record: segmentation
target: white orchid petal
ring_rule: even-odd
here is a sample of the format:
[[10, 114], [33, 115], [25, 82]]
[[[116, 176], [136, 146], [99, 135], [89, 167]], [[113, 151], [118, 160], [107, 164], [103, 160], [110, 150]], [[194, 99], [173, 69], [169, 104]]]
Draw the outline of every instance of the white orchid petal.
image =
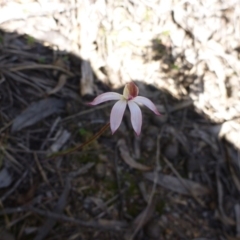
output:
[[110, 125], [112, 133], [112, 134], [117, 130], [121, 123], [123, 117], [124, 111], [125, 111], [127, 102], [124, 100], [119, 100], [119, 101], [115, 103], [111, 111], [110, 118]]
[[133, 128], [137, 135], [140, 135], [141, 131], [142, 121], [142, 114], [140, 109], [138, 105], [133, 101], [128, 101], [128, 105], [131, 113], [131, 121]]
[[145, 97], [139, 96], [136, 97], [132, 100], [137, 103], [143, 104], [144, 105], [154, 112], [157, 115], [161, 115], [158, 111], [156, 107], [152, 101]]
[[122, 95], [118, 93], [112, 92], [109, 92], [101, 94], [100, 95], [96, 97], [93, 101], [88, 104], [91, 105], [97, 105], [103, 102], [105, 102], [111, 100], [120, 100], [122, 97]]

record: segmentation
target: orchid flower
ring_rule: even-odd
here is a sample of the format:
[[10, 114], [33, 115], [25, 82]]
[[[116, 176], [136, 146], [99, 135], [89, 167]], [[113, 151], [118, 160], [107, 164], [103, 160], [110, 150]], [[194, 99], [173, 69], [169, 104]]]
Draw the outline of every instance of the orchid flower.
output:
[[123, 91], [123, 95], [120, 94], [115, 92], [109, 92], [101, 94], [95, 98], [92, 102], [88, 103], [91, 105], [97, 105], [103, 102], [105, 102], [111, 100], [118, 100], [113, 107], [111, 111], [110, 118], [110, 126], [112, 133], [113, 134], [119, 127], [122, 121], [123, 115], [127, 105], [128, 105], [131, 115], [131, 121], [133, 128], [137, 135], [140, 135], [141, 131], [142, 121], [142, 114], [138, 104], [142, 104], [149, 108], [151, 110], [157, 115], [160, 115], [156, 107], [153, 103], [152, 101], [147, 98], [142, 96], [138, 96], [139, 90], [137, 86], [132, 82], [126, 84]]

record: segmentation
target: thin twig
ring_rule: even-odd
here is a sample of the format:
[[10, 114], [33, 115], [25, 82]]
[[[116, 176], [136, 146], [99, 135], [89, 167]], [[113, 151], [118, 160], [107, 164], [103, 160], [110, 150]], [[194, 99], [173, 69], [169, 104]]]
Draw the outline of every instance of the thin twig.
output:
[[156, 160], [156, 166], [154, 176], [154, 181], [150, 195], [148, 199], [148, 204], [143, 214], [142, 218], [140, 222], [133, 233], [130, 237], [129, 240], [135, 239], [134, 238], [140, 229], [142, 227], [148, 212], [151, 206], [151, 204], [153, 200], [154, 195], [156, 191], [157, 182], [158, 176], [158, 172], [160, 169], [159, 159], [160, 157], [160, 140], [163, 131], [162, 131], [158, 134], [157, 139], [157, 143]]
[[64, 122], [80, 116], [94, 112], [97, 110], [99, 110], [107, 107], [112, 105], [112, 103], [105, 103], [107, 104], [103, 104], [99, 106], [97, 106], [93, 108], [87, 110], [81, 111], [79, 113], [72, 115], [69, 116], [62, 119], [62, 122]]
[[195, 193], [192, 192], [190, 188], [186, 185], [181, 176], [174, 167], [168, 160], [167, 158], [163, 156], [163, 159], [164, 161], [172, 171], [177, 177], [181, 183], [185, 188], [193, 197], [199, 204], [200, 205], [203, 207], [205, 207], [205, 205], [203, 201], [197, 197]]
[[74, 152], [83, 148], [92, 142], [92, 141], [97, 139], [110, 125], [110, 123], [107, 123], [106, 125], [101, 128], [99, 132], [98, 132], [87, 141], [84, 143], [75, 147], [59, 153], [54, 154], [46, 159], [47, 160], [55, 158], [60, 156], [64, 156], [72, 153], [73, 152]]
[[123, 213], [123, 196], [121, 188], [120, 177], [118, 171], [118, 165], [117, 163], [118, 159], [118, 155], [117, 153], [118, 149], [116, 146], [115, 150], [114, 165], [115, 167], [116, 177], [118, 188], [119, 196], [120, 200], [119, 213], [120, 219], [122, 219]]
[[28, 211], [36, 213], [42, 216], [48, 217], [60, 221], [64, 221], [74, 223], [81, 226], [86, 227], [88, 227], [102, 230], [113, 231], [121, 231], [127, 227], [129, 225], [125, 222], [113, 221], [104, 220], [94, 221], [87, 221], [81, 220], [74, 218], [69, 217], [63, 214], [60, 214], [49, 211], [45, 211], [37, 208], [31, 207], [19, 207], [15, 208], [7, 208], [1, 211], [0, 210], [0, 215], [10, 214], [24, 212]]
[[10, 194], [16, 190], [16, 189], [20, 184], [26, 176], [28, 172], [28, 170], [26, 170], [21, 177], [15, 184], [11, 189], [10, 187], [10, 190], [5, 193], [0, 199], [0, 201], [4, 201]]
[[33, 69], [53, 69], [61, 71], [67, 74], [71, 77], [75, 76], [74, 75], [74, 74], [67, 70], [61, 67], [53, 65], [39, 64], [34, 64], [30, 65], [25, 65], [21, 66], [11, 67], [9, 70], [13, 72], [16, 71], [26, 70]]
[[[69, 193], [71, 189], [71, 183], [72, 179], [78, 176], [87, 172], [94, 164], [95, 163], [89, 163], [87, 164], [77, 171], [76, 171], [69, 173], [66, 179], [65, 186], [63, 191], [55, 207], [54, 212], [61, 215], [67, 203], [67, 200]], [[49, 217], [48, 218], [44, 224], [41, 228], [39, 228], [37, 236], [33, 239], [36, 240], [40, 240], [45, 239], [45, 238], [57, 222], [57, 219], [56, 219]]]
[[9, 122], [5, 125], [5, 126], [0, 129], [0, 133], [1, 133], [6, 129], [12, 125], [13, 121], [13, 120]]
[[45, 173], [38, 159], [36, 152], [34, 152], [33, 156], [34, 154], [34, 159], [36, 163], [40, 173], [45, 183], [48, 183], [46, 184], [50, 185], [46, 174]]

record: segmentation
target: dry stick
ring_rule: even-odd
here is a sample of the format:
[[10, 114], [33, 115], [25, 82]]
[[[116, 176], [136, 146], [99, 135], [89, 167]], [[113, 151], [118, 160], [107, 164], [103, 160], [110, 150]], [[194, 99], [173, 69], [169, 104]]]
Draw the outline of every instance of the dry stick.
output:
[[58, 66], [51, 65], [39, 64], [33, 64], [29, 65], [25, 65], [13, 67], [12, 66], [9, 70], [13, 72], [16, 71], [26, 70], [31, 69], [53, 69], [58, 70], [64, 72], [70, 76], [72, 77], [75, 75], [69, 71], [65, 69]]
[[173, 172], [177, 177], [181, 183], [186, 189], [193, 197], [199, 204], [200, 205], [203, 207], [205, 207], [205, 205], [202, 200], [198, 198], [195, 193], [192, 192], [190, 188], [186, 185], [181, 176], [174, 167], [168, 160], [168, 159], [163, 156], [163, 159], [164, 161]]
[[26, 176], [28, 172], [28, 170], [26, 170], [21, 177], [15, 184], [11, 189], [10, 187], [10, 190], [5, 193], [1, 198], [0, 196], [0, 202], [4, 201], [11, 193], [15, 191], [20, 184]]
[[[83, 167], [80, 169], [79, 169], [76, 171], [69, 173], [66, 179], [65, 186], [63, 191], [54, 209], [54, 213], [61, 214], [62, 214], [63, 211], [67, 203], [67, 199], [70, 191], [71, 189], [71, 181], [76, 177], [87, 172], [90, 168], [92, 168], [94, 164], [92, 163], [88, 163]], [[44, 239], [55, 225], [57, 221], [57, 220], [52, 218], [48, 218], [42, 227], [39, 228], [37, 236], [33, 239], [36, 240], [40, 240]]]
[[81, 149], [89, 144], [94, 140], [98, 138], [110, 125], [110, 123], [107, 123], [106, 125], [101, 128], [99, 132], [98, 132], [88, 140], [84, 143], [73, 148], [65, 151], [63, 151], [59, 153], [54, 154], [46, 159], [47, 160], [61, 156], [64, 156], [71, 153]]
[[216, 172], [216, 180], [217, 184], [218, 204], [218, 210], [220, 217], [220, 219], [224, 224], [229, 225], [235, 226], [235, 221], [226, 215], [223, 206], [223, 198], [224, 196], [223, 189], [222, 185], [220, 181], [220, 171], [219, 160], [217, 165]]
[[[115, 201], [119, 198], [121, 197], [119, 196], [126, 192], [127, 188], [124, 189], [122, 189], [120, 193], [119, 191], [119, 194], [116, 195], [107, 201], [105, 202], [105, 206], [107, 206]], [[98, 214], [95, 218], [95, 219], [99, 219], [103, 217], [104, 216], [106, 212], [102, 212]], [[106, 208], [108, 209], [105, 210], [109, 211], [115, 206], [113, 205], [112, 205]], [[100, 207], [96, 207], [92, 210], [95, 210], [99, 208]]]
[[97, 110], [99, 110], [112, 105], [112, 103], [105, 103], [107, 104], [103, 104], [95, 107], [91, 109], [84, 110], [76, 114], [71, 115], [62, 119], [61, 121], [64, 122], [72, 119], [73, 118], [74, 118], [85, 115], [86, 114], [88, 114]]
[[[67, 198], [69, 194], [71, 187], [71, 179], [68, 177], [63, 191], [55, 207], [54, 212], [58, 214], [61, 214], [63, 211], [67, 203]], [[40, 240], [44, 239], [55, 225], [57, 221], [56, 219], [48, 218], [44, 224], [43, 225], [43, 226], [38, 229], [38, 233], [34, 239], [35, 240]]]
[[240, 238], [240, 204], [236, 203], [238, 204], [235, 204], [234, 211], [235, 209], [236, 221], [236, 232], [237, 238]]
[[47, 142], [54, 131], [58, 125], [61, 120], [60, 116], [58, 116], [52, 125], [49, 132], [48, 133], [47, 137], [45, 139], [41, 145], [40, 149], [43, 150], [45, 146], [47, 143]]
[[12, 165], [17, 172], [20, 173], [22, 172], [23, 168], [23, 166], [9, 153], [8, 153], [3, 146], [0, 146], [0, 150], [4, 153], [5, 157], [9, 160], [10, 163], [11, 161]]
[[11, 221], [11, 222], [8, 223], [7, 228], [9, 229], [15, 225], [29, 216], [33, 214], [30, 212], [25, 213], [23, 216], [22, 216], [16, 219]]
[[[224, 194], [223, 189], [220, 178], [220, 164], [221, 158], [218, 158], [217, 165], [215, 172], [217, 187], [218, 206], [218, 210], [220, 217], [221, 221], [225, 224], [228, 225], [232, 225], [234, 226], [236, 224], [234, 220], [226, 215], [226, 214], [223, 207], [224, 202], [223, 201]], [[223, 156], [224, 154], [223, 149], [224, 151], [224, 146], [219, 140], [217, 141], [220, 151], [221, 155]], [[227, 153], [227, 149], [225, 149], [225, 154], [228, 154]], [[226, 155], [225, 158], [229, 157]], [[226, 161], [228, 161], [227, 158]], [[230, 171], [231, 173], [231, 170]]]
[[1, 211], [0, 210], [0, 215], [11, 214], [16, 213], [29, 211], [47, 217], [54, 219], [58, 221], [64, 221], [74, 223], [84, 227], [89, 227], [102, 230], [113, 231], [121, 231], [129, 225], [125, 222], [113, 221], [115, 222], [109, 221], [108, 223], [106, 219], [102, 224], [100, 219], [100, 221], [86, 221], [72, 218], [67, 216], [63, 214], [56, 213], [51, 211], [45, 211], [37, 208], [31, 207], [18, 207], [16, 208], [8, 208]]
[[[8, 213], [4, 213], [2, 214], [4, 217], [6, 227], [7, 226], [9, 226], [10, 220], [7, 214]], [[4, 209], [4, 206], [1, 200], [0, 202], [0, 209]]]
[[46, 173], [45, 173], [43, 168], [40, 163], [38, 159], [37, 154], [35, 151], [33, 154], [34, 155], [34, 159], [38, 168], [39, 171], [42, 177], [42, 178], [46, 184], [47, 184], [54, 194], [55, 197], [58, 197], [58, 195], [56, 191], [56, 189], [54, 189], [48, 180]]
[[156, 160], [156, 167], [155, 172], [154, 181], [151, 193], [148, 200], [148, 204], [143, 214], [142, 220], [141, 220], [139, 224], [136, 228], [132, 235], [130, 236], [129, 240], [135, 239], [134, 238], [142, 226], [146, 217], [148, 211], [151, 206], [151, 204], [153, 200], [154, 194], [156, 190], [158, 176], [158, 172], [160, 169], [159, 159], [160, 155], [160, 139], [162, 135], [162, 131], [158, 134], [157, 139], [157, 143]]
[[[55, 208], [55, 212], [58, 214], [61, 214], [65, 206], [67, 201], [67, 197], [69, 193], [71, 186], [71, 181], [73, 177], [77, 174], [79, 174], [79, 172], [74, 175], [69, 174], [69, 175], [65, 184], [65, 187], [63, 192], [59, 199], [57, 204]], [[41, 240], [45, 238], [54, 226], [56, 223], [56, 219], [52, 218], [49, 216], [50, 217], [41, 228], [40, 227], [37, 236], [33, 239], [37, 240]], [[107, 123], [106, 125], [101, 128], [99, 132], [98, 132], [86, 142], [82, 144], [71, 149], [56, 155], [54, 157], [66, 155], [82, 148], [90, 143], [94, 140], [96, 139], [109, 127], [110, 123]], [[44, 174], [42, 173], [40, 168], [40, 170], [41, 174], [42, 174], [44, 180], [47, 181]], [[37, 164], [39, 167], [41, 166], [36, 157]], [[54, 214], [56, 213], [52, 213], [50, 214]]]
[[123, 214], [123, 196], [121, 188], [120, 177], [118, 171], [117, 160], [118, 162], [117, 148], [116, 146], [115, 151], [114, 163], [115, 167], [116, 177], [118, 189], [120, 202], [119, 213], [120, 219], [122, 218]]
[[12, 125], [13, 121], [13, 120], [9, 122], [4, 126], [0, 129], [0, 133], [1, 133], [6, 129]]
[[47, 183], [49, 186], [50, 184], [47, 177], [47, 176], [44, 171], [38, 159], [36, 152], [34, 152], [33, 155], [34, 155], [34, 159], [41, 175], [45, 183]]

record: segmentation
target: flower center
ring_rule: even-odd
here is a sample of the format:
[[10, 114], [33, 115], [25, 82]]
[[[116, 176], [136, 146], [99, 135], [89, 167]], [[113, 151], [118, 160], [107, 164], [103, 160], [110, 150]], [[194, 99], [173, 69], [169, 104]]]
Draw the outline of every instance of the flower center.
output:
[[139, 91], [138, 87], [132, 82], [128, 83], [127, 83], [124, 88], [123, 95], [126, 100], [131, 100], [137, 96]]

